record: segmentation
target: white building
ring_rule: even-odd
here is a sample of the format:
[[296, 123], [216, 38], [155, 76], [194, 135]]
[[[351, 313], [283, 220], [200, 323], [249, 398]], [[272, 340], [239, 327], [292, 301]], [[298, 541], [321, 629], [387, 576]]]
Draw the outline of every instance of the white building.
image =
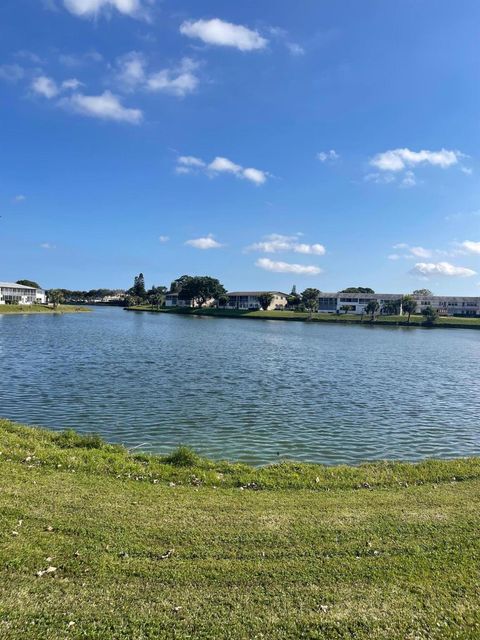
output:
[[4, 282], [0, 282], [0, 304], [19, 304], [23, 305], [38, 304], [46, 304], [46, 294], [44, 290], [14, 283]]
[[413, 297], [417, 300], [417, 312], [421, 312], [426, 306], [432, 306], [441, 316], [480, 316], [480, 297], [442, 296], [421, 296], [417, 295]]
[[[200, 306], [193, 300], [183, 299], [179, 297], [180, 293], [167, 293], [165, 296], [165, 307], [174, 307], [191, 308]], [[211, 307], [216, 301], [212, 298], [203, 305], [205, 307]]]
[[267, 294], [273, 295], [273, 298], [267, 310], [281, 310], [285, 308], [287, 304], [287, 294], [276, 291], [236, 291], [227, 293], [228, 301], [226, 305], [221, 305], [222, 308], [231, 309], [254, 310], [262, 309], [259, 299], [260, 296]]

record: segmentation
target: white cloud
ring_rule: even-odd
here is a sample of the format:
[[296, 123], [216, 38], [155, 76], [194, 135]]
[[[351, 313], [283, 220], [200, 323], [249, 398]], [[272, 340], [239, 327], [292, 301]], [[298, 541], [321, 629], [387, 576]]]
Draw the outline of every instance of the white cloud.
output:
[[20, 203], [25, 201], [26, 200], [26, 196], [22, 194], [19, 194], [14, 197], [12, 201], [14, 202], [12, 203]]
[[316, 154], [317, 159], [321, 162], [324, 163], [328, 161], [333, 161], [338, 160], [340, 156], [339, 155], [335, 150], [331, 149], [327, 151], [323, 151]]
[[23, 67], [17, 64], [4, 64], [0, 66], [0, 79], [9, 82], [15, 83], [24, 78], [25, 74], [25, 71]]
[[205, 250], [219, 248], [223, 246], [223, 245], [215, 240], [211, 234], [207, 236], [189, 240], [185, 242], [185, 244], [193, 247], [198, 249]]
[[239, 178], [248, 180], [258, 186], [265, 183], [270, 174], [265, 171], [251, 167], [245, 168], [225, 157], [217, 156], [208, 164], [200, 158], [193, 156], [180, 156], [177, 160], [176, 174], [187, 174], [201, 171], [213, 177], [214, 175], [225, 173], [234, 175]]
[[96, 17], [100, 12], [115, 9], [121, 14], [133, 17], [146, 17], [146, 13], [142, 4], [141, 0], [63, 0], [65, 8], [71, 13], [80, 17]]
[[480, 254], [480, 242], [470, 241], [466, 241], [462, 242], [460, 246], [466, 251], [470, 253], [476, 254]]
[[326, 251], [325, 247], [321, 244], [317, 243], [314, 244], [300, 243], [298, 235], [288, 236], [277, 234], [270, 234], [262, 241], [251, 245], [245, 250], [250, 251], [261, 251], [267, 253], [290, 252], [313, 255], [325, 255]]
[[398, 148], [380, 153], [374, 156], [370, 161], [370, 165], [382, 171], [398, 172], [410, 167], [427, 164], [444, 168], [456, 165], [463, 156], [461, 152], [452, 150], [442, 149], [438, 151], [421, 150], [417, 152], [406, 148]]
[[424, 248], [420, 246], [415, 246], [417, 247], [410, 247], [409, 251], [414, 257], [423, 258], [428, 258], [432, 256], [432, 251]]
[[46, 76], [39, 76], [34, 79], [31, 86], [34, 92], [45, 97], [46, 98], [51, 99], [55, 97], [60, 93], [60, 89], [58, 87], [56, 83], [53, 79]]
[[265, 48], [269, 41], [263, 37], [256, 31], [249, 29], [242, 25], [238, 25], [215, 18], [210, 20], [184, 21], [180, 27], [180, 32], [187, 37], [201, 39], [204, 43], [222, 46], [227, 46], [234, 47], [242, 51], [251, 51]]
[[41, 244], [40, 243], [40, 248], [47, 250], [52, 250], [56, 248], [56, 245], [46, 242]]
[[170, 68], [166, 68], [156, 72], [148, 73], [146, 60], [143, 54], [133, 51], [117, 59], [118, 72], [117, 79], [119, 84], [122, 89], [130, 91], [140, 88], [152, 92], [159, 92], [168, 93], [182, 98], [196, 89], [200, 80], [194, 72], [199, 68], [199, 63], [188, 57], [183, 58], [177, 66]]
[[208, 169], [212, 172], [225, 172], [229, 173], [238, 174], [241, 172], [242, 168], [241, 166], [224, 157], [217, 157], [208, 165]]
[[77, 93], [72, 95], [67, 99], [62, 100], [61, 104], [76, 113], [87, 116], [107, 120], [111, 120], [119, 122], [126, 122], [132, 124], [139, 124], [142, 120], [143, 114], [140, 109], [127, 108], [122, 105], [118, 97], [113, 94], [109, 91], [105, 91], [102, 95], [85, 95]]
[[71, 78], [64, 81], [62, 83], [61, 88], [67, 90], [75, 90], [84, 84], [82, 82], [75, 78]]
[[199, 64], [190, 58], [184, 58], [181, 62], [179, 66], [172, 69], [164, 69], [149, 76], [146, 83], [147, 89], [153, 92], [165, 92], [179, 97], [183, 97], [188, 94], [194, 92], [199, 83], [199, 79], [193, 72], [198, 68]]
[[128, 90], [134, 89], [145, 82], [147, 64], [144, 55], [136, 51], [132, 51], [117, 59], [117, 65], [119, 69], [117, 79], [122, 87]]
[[477, 274], [474, 270], [464, 267], [458, 267], [447, 262], [429, 263], [422, 262], [415, 264], [411, 271], [412, 274], [426, 277], [435, 276], [469, 277]]
[[185, 166], [190, 167], [194, 167], [198, 168], [205, 167], [205, 162], [199, 158], [198, 158], [194, 156], [180, 156], [177, 161], [179, 164]]
[[267, 178], [267, 173], [263, 171], [253, 168], [247, 168], [243, 170], [243, 177], [258, 185], [265, 183]]
[[160, 235], [159, 238], [158, 237], [160, 243], [166, 243], [170, 240], [169, 236], [164, 235]]
[[461, 170], [465, 175], [472, 175], [473, 173], [473, 169], [469, 167], [463, 166], [462, 165]]
[[319, 267], [303, 265], [292, 263], [288, 263], [281, 261], [274, 261], [268, 258], [259, 258], [255, 264], [258, 267], [268, 271], [280, 273], [292, 273], [302, 275], [309, 275], [311, 276], [320, 274], [322, 271]]

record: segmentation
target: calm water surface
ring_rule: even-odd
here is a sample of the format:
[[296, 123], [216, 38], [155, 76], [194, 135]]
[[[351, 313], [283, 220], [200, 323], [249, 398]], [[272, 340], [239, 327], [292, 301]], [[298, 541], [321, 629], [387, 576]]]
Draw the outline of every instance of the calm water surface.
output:
[[249, 321], [128, 312], [115, 308], [97, 308], [90, 314], [0, 316], [0, 416], [55, 428], [71, 427], [83, 432], [96, 431], [109, 440], [164, 453], [180, 443], [188, 443], [204, 455], [264, 463], [284, 457], [328, 463], [357, 463], [367, 460], [392, 458], [414, 460], [422, 458], [480, 454], [480, 330], [435, 330], [325, 325], [272, 321]]

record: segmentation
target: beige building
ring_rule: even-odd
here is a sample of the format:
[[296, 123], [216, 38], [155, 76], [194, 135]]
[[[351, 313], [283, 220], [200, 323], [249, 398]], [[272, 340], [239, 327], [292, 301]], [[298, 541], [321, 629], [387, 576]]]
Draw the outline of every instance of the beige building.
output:
[[276, 291], [235, 291], [227, 293], [228, 301], [226, 305], [218, 305], [223, 308], [230, 309], [257, 310], [262, 308], [259, 299], [260, 296], [266, 294], [270, 294], [274, 296], [267, 310], [280, 310], [285, 308], [287, 304], [287, 294]]

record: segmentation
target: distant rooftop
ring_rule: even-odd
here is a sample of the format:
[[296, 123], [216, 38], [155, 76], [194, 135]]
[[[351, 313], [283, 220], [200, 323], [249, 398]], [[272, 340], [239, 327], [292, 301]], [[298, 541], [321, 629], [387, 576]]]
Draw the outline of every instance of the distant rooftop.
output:
[[289, 295], [287, 294], [279, 291], [265, 290], [263, 291], [239, 291], [227, 292], [228, 297], [229, 296], [257, 296], [267, 294], [275, 294], [285, 296]]
[[34, 288], [37, 289], [35, 287], [31, 287], [10, 282], [1, 282], [0, 280], [0, 287], [16, 288], [25, 289], [30, 289]]

